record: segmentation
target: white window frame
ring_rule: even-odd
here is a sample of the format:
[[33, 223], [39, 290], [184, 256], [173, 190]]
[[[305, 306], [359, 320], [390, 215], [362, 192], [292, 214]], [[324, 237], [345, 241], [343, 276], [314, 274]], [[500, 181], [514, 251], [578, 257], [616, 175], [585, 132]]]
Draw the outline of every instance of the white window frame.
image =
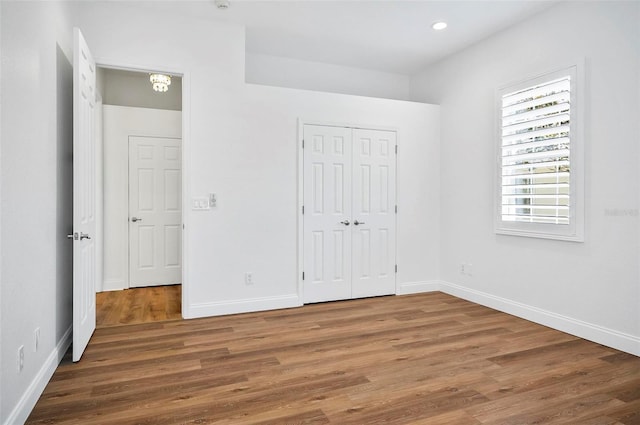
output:
[[[496, 128], [496, 154], [495, 193], [494, 202], [495, 232], [499, 234], [580, 242], [584, 242], [584, 138], [583, 133], [584, 117], [583, 108], [585, 95], [584, 86], [584, 60], [575, 64], [502, 86], [497, 89], [495, 98]], [[571, 104], [570, 115], [570, 153], [569, 224], [535, 223], [508, 221], [502, 220], [502, 95], [520, 90], [570, 75], [570, 100]]]

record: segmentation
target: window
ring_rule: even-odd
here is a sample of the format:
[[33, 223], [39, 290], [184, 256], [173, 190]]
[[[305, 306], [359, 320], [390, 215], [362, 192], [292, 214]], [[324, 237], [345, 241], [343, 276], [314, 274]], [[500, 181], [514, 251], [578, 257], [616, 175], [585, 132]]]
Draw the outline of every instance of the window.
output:
[[498, 93], [498, 127], [499, 131], [496, 229], [497, 233], [578, 241], [583, 241], [582, 156], [581, 135], [579, 134], [578, 73], [575, 66], [501, 88]]

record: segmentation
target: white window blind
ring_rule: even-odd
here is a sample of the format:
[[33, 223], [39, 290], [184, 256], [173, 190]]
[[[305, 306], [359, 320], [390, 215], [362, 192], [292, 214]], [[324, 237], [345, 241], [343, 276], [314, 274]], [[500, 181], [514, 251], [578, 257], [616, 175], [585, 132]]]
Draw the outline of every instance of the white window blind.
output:
[[584, 208], [582, 181], [583, 156], [578, 113], [581, 109], [577, 100], [578, 76], [582, 77], [578, 65], [501, 88], [498, 92], [497, 101], [498, 125], [498, 164], [496, 202], [496, 229], [498, 233], [582, 241]]
[[561, 78], [502, 95], [502, 184], [502, 221], [509, 221], [568, 225], [570, 221], [571, 134], [570, 130], [571, 110], [571, 86], [570, 75]]

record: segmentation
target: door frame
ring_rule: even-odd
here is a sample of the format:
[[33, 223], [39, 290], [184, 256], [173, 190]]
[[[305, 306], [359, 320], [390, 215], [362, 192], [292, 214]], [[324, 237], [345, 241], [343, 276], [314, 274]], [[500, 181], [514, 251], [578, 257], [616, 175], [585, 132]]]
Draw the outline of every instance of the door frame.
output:
[[[392, 131], [396, 133], [396, 146], [400, 146], [400, 131], [397, 127], [387, 126], [357, 124], [346, 122], [336, 122], [312, 120], [306, 120], [298, 117], [297, 122], [298, 126], [297, 131], [297, 154], [298, 158], [297, 169], [297, 186], [298, 190], [297, 197], [297, 258], [297, 295], [301, 305], [303, 305], [304, 295], [304, 283], [302, 274], [304, 270], [304, 216], [302, 211], [304, 202], [304, 151], [303, 147], [304, 129], [304, 125], [311, 125], [348, 128], [353, 129], [371, 130]], [[398, 165], [398, 155], [395, 156], [396, 164], [396, 194], [395, 205], [399, 205], [398, 198], [398, 178], [399, 174]], [[398, 282], [396, 274], [395, 291], [396, 295], [399, 291]], [[398, 215], [396, 212], [395, 217], [396, 235], [398, 224]], [[397, 234], [394, 254], [397, 262]]]
[[[191, 77], [189, 71], [181, 68], [175, 68], [170, 66], [153, 64], [126, 63], [101, 57], [95, 57], [96, 67], [145, 73], [153, 72], [163, 72], [181, 77], [182, 81], [181, 142], [181, 196], [182, 204], [181, 209], [182, 231], [181, 245], [182, 257], [182, 292], [181, 309], [183, 318], [189, 318], [188, 309], [190, 296], [188, 277], [188, 228], [188, 221], [187, 206], [190, 205], [188, 198], [190, 182], [188, 178], [190, 167], [189, 155], [191, 143], [190, 132], [190, 118], [191, 112], [190, 91]], [[101, 284], [103, 276], [99, 276]], [[101, 156], [100, 161], [105, 160]]]

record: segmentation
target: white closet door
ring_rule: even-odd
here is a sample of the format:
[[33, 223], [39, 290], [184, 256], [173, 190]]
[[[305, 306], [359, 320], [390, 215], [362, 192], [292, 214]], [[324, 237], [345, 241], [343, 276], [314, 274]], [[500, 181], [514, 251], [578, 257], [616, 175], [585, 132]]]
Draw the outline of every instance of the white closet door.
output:
[[129, 203], [130, 215], [129, 219], [130, 233], [130, 287], [155, 286], [181, 283], [181, 139], [129, 136]]
[[304, 213], [303, 217], [304, 267], [305, 276], [303, 290], [305, 303], [393, 294], [396, 292], [395, 283], [396, 221], [395, 209], [396, 189], [396, 133], [392, 131], [370, 130], [308, 125], [304, 125]]
[[353, 129], [353, 205], [352, 218], [353, 222], [352, 235], [352, 297], [356, 298], [392, 294], [396, 293], [395, 282], [395, 264], [396, 218], [395, 214], [396, 162], [395, 148], [396, 144], [396, 133], [388, 131]]
[[352, 159], [351, 140], [351, 129], [346, 128], [304, 125], [304, 205], [305, 209], [303, 217], [304, 261], [304, 303], [351, 298], [351, 186], [351, 163]]

